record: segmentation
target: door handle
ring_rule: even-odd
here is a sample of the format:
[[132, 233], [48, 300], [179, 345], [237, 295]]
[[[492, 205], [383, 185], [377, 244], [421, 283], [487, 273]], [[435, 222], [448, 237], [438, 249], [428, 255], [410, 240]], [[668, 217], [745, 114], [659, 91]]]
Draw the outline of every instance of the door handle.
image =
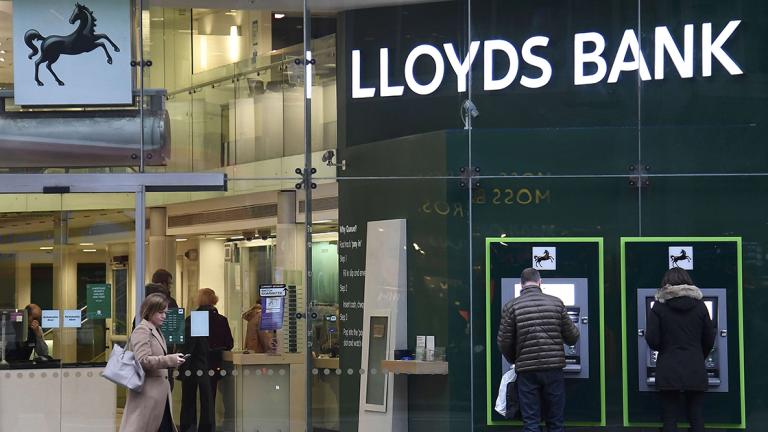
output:
[[638, 335], [638, 337], [644, 337], [645, 335], [645, 330], [643, 329], [638, 329], [637, 333]]

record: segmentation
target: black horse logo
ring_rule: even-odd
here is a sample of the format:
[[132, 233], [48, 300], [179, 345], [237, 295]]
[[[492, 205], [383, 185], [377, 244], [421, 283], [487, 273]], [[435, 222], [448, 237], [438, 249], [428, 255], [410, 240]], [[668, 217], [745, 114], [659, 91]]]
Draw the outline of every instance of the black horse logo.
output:
[[[25, 43], [32, 51], [27, 58], [31, 59], [41, 51], [41, 55], [35, 61], [35, 80], [39, 86], [45, 85], [39, 78], [39, 68], [42, 63], [46, 63], [46, 67], [60, 86], [65, 85], [52, 69], [52, 65], [58, 60], [61, 55], [77, 55], [90, 52], [99, 47], [103, 49], [106, 55], [108, 64], [112, 64], [113, 60], [102, 39], [107, 40], [116, 53], [120, 51], [117, 45], [105, 34], [95, 33], [96, 19], [91, 10], [84, 5], [77, 3], [68, 23], [73, 24], [79, 22], [77, 29], [72, 33], [66, 36], [55, 35], [44, 37], [35, 29], [31, 29], [26, 32], [24, 38]], [[40, 49], [35, 46], [34, 41], [42, 41]]]
[[687, 254], [685, 250], [681, 250], [679, 255], [670, 255], [670, 260], [674, 268], [675, 267], [679, 267], [678, 262], [681, 261], [686, 261], [691, 262], [691, 259]]
[[535, 266], [537, 267], [541, 267], [541, 263], [545, 261], [550, 261], [553, 263], [555, 262], [555, 258], [550, 255], [548, 250], [545, 250], [543, 254], [540, 256], [534, 255]]

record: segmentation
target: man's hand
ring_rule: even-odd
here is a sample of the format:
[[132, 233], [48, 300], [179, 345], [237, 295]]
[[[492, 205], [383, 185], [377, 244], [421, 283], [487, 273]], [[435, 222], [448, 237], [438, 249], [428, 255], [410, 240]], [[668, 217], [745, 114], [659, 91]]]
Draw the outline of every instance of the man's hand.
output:
[[36, 336], [41, 337], [43, 336], [42, 327], [41, 329], [40, 324], [38, 320], [35, 319], [31, 321], [30, 326]]

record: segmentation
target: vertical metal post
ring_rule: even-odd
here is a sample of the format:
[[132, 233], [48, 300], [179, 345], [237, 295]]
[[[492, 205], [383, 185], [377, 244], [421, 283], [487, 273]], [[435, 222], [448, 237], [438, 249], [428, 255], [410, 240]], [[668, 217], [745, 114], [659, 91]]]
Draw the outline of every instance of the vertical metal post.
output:
[[[472, 123], [472, 116], [467, 108], [466, 113], [468, 136], [468, 156], [469, 184], [467, 185], [468, 195], [468, 219], [469, 223], [467, 237], [469, 256], [468, 260], [469, 298], [469, 329], [470, 361], [470, 429], [474, 429], [475, 417], [475, 359], [477, 354], [475, 350], [474, 326], [475, 322], [474, 318], [475, 314], [473, 264], [474, 257], [473, 244], [473, 188], [475, 181], [474, 177], [475, 173], [472, 155], [472, 136], [473, 132]], [[472, 0], [467, 0], [467, 52], [471, 50], [472, 34]], [[468, 100], [472, 102], [472, 69], [470, 66], [467, 76], [467, 88]], [[490, 349], [490, 347], [485, 347], [485, 349]]]
[[140, 161], [139, 168], [139, 172], [143, 173], [145, 169], [144, 159], [145, 157], [144, 150], [145, 146], [144, 117], [144, 100], [145, 96], [144, 92], [145, 88], [144, 79], [144, 71], [145, 63], [143, 49], [143, 0], [138, 1], [139, 10], [138, 17], [139, 45], [138, 49], [139, 53], [139, 61], [138, 65], [139, 69], [139, 82], [140, 86], [139, 91], [139, 102], [140, 124], [140, 148], [139, 157]]
[[312, 315], [313, 310], [312, 275], [312, 165], [311, 121], [312, 65], [310, 61], [312, 57], [311, 52], [311, 17], [308, 5], [308, 0], [303, 0], [304, 12], [303, 22], [304, 48], [305, 55], [304, 62], [305, 77], [304, 81], [305, 93], [304, 118], [304, 156], [303, 185], [305, 192], [305, 242], [306, 246], [305, 261], [306, 275], [305, 298], [306, 336], [307, 340], [305, 356], [307, 376], [306, 383], [306, 431], [312, 432], [312, 386], [311, 371], [313, 366], [312, 345], [313, 322]]
[[137, 326], [141, 322], [140, 307], [143, 302], [145, 295], [144, 283], [145, 275], [145, 202], [145, 185], [140, 185], [136, 192], [135, 219], [135, 257], [134, 261], [135, 271], [135, 322]]

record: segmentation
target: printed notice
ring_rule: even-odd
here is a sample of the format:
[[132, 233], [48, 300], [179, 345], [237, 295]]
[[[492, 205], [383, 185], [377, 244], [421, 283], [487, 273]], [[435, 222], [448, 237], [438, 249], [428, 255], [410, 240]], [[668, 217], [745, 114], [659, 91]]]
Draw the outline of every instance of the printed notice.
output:
[[73, 310], [63, 310], [63, 328], [81, 328], [81, 312], [78, 308]]
[[42, 312], [41, 327], [45, 329], [57, 328], [60, 326], [61, 318], [59, 310], [43, 310]]

